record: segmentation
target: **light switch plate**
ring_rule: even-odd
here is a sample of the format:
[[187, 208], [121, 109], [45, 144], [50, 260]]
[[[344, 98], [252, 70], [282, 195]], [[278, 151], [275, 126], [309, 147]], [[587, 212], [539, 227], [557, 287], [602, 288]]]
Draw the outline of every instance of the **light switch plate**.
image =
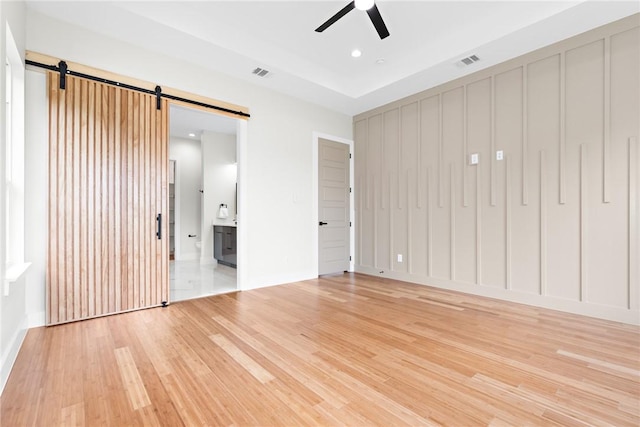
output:
[[478, 164], [479, 160], [479, 155], [478, 153], [474, 153], [470, 155], [470, 165], [474, 165]]
[[403, 262], [403, 258], [402, 254], [398, 254], [397, 257], [397, 262], [401, 263]]
[[496, 153], [496, 160], [503, 160], [504, 156], [503, 152], [502, 150], [498, 150]]

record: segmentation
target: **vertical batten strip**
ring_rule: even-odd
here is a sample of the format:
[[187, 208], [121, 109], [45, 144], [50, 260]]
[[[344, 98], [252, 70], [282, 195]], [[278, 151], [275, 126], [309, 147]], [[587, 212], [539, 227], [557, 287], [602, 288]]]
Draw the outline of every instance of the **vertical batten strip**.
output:
[[114, 121], [113, 138], [114, 148], [112, 181], [114, 182], [114, 192], [113, 197], [114, 205], [114, 251], [115, 255], [114, 270], [114, 297], [115, 311], [118, 312], [122, 310], [122, 259], [123, 253], [126, 249], [122, 246], [121, 235], [122, 225], [121, 218], [122, 212], [121, 201], [122, 183], [121, 178], [122, 134], [121, 130], [122, 122], [122, 95], [126, 96], [126, 91], [119, 89], [115, 91], [114, 114]]
[[74, 114], [74, 86], [73, 81], [67, 80], [66, 88], [63, 93], [66, 98], [65, 103], [66, 110], [65, 117], [66, 119], [64, 140], [60, 141], [64, 148], [64, 171], [65, 175], [63, 200], [65, 204], [64, 209], [64, 232], [65, 274], [65, 292], [61, 299], [65, 302], [65, 317], [73, 317], [73, 300], [75, 295], [74, 290], [74, 269], [75, 265], [74, 252], [74, 220], [73, 216], [74, 198], [74, 186], [73, 177], [74, 173], [73, 162], [73, 127], [75, 115]]
[[101, 314], [111, 312], [111, 287], [112, 289], [110, 270], [111, 263], [110, 254], [111, 254], [110, 239], [111, 235], [110, 230], [111, 226], [110, 221], [111, 206], [110, 179], [110, 144], [111, 106], [110, 101], [112, 89], [106, 86], [103, 95], [102, 124], [102, 153], [101, 157], [102, 201], [101, 219], [102, 227], [101, 231], [102, 247], [102, 251], [101, 255], [102, 261], [102, 281], [99, 286], [102, 288], [102, 302], [103, 306]]
[[[385, 130], [385, 124], [384, 115], [380, 115], [380, 136], [381, 140], [380, 144], [381, 150], [381, 157], [380, 155], [381, 162], [380, 167], [381, 173], [380, 182], [381, 180], [380, 187], [381, 195], [380, 199], [381, 205], [382, 210], [385, 210], [386, 199], [387, 195], [385, 191], [385, 182], [388, 178], [387, 176], [389, 167], [384, 160], [387, 154], [385, 148], [384, 140]], [[388, 201], [389, 208], [391, 208], [391, 197]]]
[[141, 95], [140, 100], [140, 146], [140, 173], [139, 177], [140, 187], [140, 200], [141, 204], [140, 213], [141, 217], [140, 236], [140, 294], [137, 307], [141, 307], [145, 306], [148, 300], [147, 260], [147, 249], [149, 242], [147, 235], [147, 231], [149, 219], [148, 206], [147, 167], [147, 137], [148, 97]]
[[[168, 211], [168, 153], [169, 143], [168, 139], [169, 135], [169, 103], [165, 99], [162, 103], [162, 109], [160, 113], [162, 125], [162, 153], [161, 157], [162, 181], [162, 210], [166, 215]], [[162, 285], [163, 301], [169, 301], [169, 240], [165, 238], [162, 242], [162, 254], [163, 272]], [[168, 236], [168, 221], [163, 221], [163, 236]]]
[[100, 314], [109, 312], [108, 294], [109, 290], [108, 281], [108, 268], [109, 264], [108, 239], [109, 228], [108, 221], [108, 195], [108, 132], [109, 120], [108, 116], [109, 112], [109, 87], [104, 87], [102, 93], [101, 126], [100, 147], [101, 145], [100, 167], [101, 191], [100, 230], [101, 250], [99, 256], [101, 263], [101, 278], [98, 285], [101, 290], [101, 307]]
[[81, 187], [80, 192], [80, 221], [78, 225], [80, 229], [80, 254], [81, 258], [80, 275], [81, 304], [80, 311], [80, 316], [84, 318], [88, 317], [88, 290], [86, 286], [87, 280], [87, 271], [89, 262], [88, 251], [88, 229], [87, 231], [88, 223], [87, 219], [88, 215], [87, 209], [88, 203], [88, 162], [87, 151], [88, 129], [88, 114], [89, 110], [88, 105], [89, 101], [88, 96], [88, 87], [89, 85], [87, 81], [81, 81], [81, 93], [82, 107], [80, 111], [81, 118], [80, 131], [80, 178], [79, 183]]
[[[153, 251], [155, 223], [155, 219], [156, 215], [152, 208], [153, 193], [151, 176], [152, 172], [152, 131], [156, 108], [156, 104], [153, 98], [147, 97], [148, 102], [147, 107], [146, 142], [146, 168], [145, 178], [146, 182], [146, 223], [147, 221], [146, 235], [147, 249], [146, 247], [147, 256], [145, 260], [145, 275], [147, 282], [147, 299], [144, 306], [152, 305], [157, 300], [154, 296], [154, 290], [152, 276], [152, 266], [151, 259], [153, 255]], [[168, 220], [168, 214], [166, 220]]]
[[427, 230], [428, 234], [427, 239], [427, 276], [430, 277], [432, 276], [433, 267], [432, 234], [432, 193], [431, 189], [433, 180], [432, 175], [432, 169], [430, 165], [427, 169], [426, 180], [427, 178], [426, 187], [427, 219]]
[[476, 284], [482, 284], [482, 190], [481, 179], [482, 175], [481, 170], [481, 166], [479, 163], [476, 167], [476, 237]]
[[[156, 150], [156, 156], [154, 163], [158, 169], [156, 174], [157, 178], [157, 198], [158, 204], [154, 215], [161, 214], [163, 218], [163, 224], [161, 232], [163, 233], [163, 239], [158, 240], [154, 233], [153, 237], [156, 247], [156, 256], [158, 260], [158, 283], [169, 284], [168, 269], [166, 272], [164, 267], [168, 266], [169, 257], [168, 244], [168, 226], [164, 227], [168, 222], [169, 215], [168, 210], [168, 146], [165, 147], [168, 130], [165, 122], [168, 112], [169, 105], [165, 100], [161, 100], [161, 110], [155, 110], [156, 130], [157, 137]], [[168, 287], [161, 286], [157, 293], [159, 298], [158, 303], [163, 301], [170, 302]], [[158, 227], [155, 221], [155, 216], [154, 216], [154, 227]]]
[[[397, 141], [397, 151], [398, 155], [397, 164], [397, 205], [398, 209], [403, 210], [402, 202], [402, 198], [403, 190], [401, 182], [402, 182], [403, 158], [402, 122], [403, 110], [402, 108], [398, 108]], [[403, 189], [408, 191], [408, 189]]]
[[134, 122], [136, 113], [136, 98], [137, 94], [129, 92], [127, 102], [127, 133], [128, 137], [127, 152], [128, 171], [127, 180], [127, 185], [128, 199], [130, 203], [127, 214], [129, 223], [127, 241], [128, 243], [127, 252], [128, 263], [132, 266], [127, 279], [127, 302], [126, 309], [133, 309], [136, 305], [135, 287], [137, 282], [138, 263], [136, 251], [136, 246], [137, 238], [136, 234], [137, 216], [137, 202], [135, 190], [137, 189], [136, 180], [137, 173], [136, 156], [135, 126]]
[[394, 262], [393, 258], [394, 246], [395, 241], [393, 232], [394, 218], [394, 212], [392, 200], [393, 178], [394, 172], [388, 172], [388, 183], [389, 217], [389, 243], [388, 241], [389, 249], [389, 268], [392, 272], [394, 269]]
[[637, 311], [640, 307], [640, 282], [639, 278], [640, 274], [640, 263], [637, 262], [640, 257], [640, 199], [638, 195], [640, 191], [640, 175], [639, 168], [640, 160], [637, 137], [631, 137], [628, 142], [629, 164], [629, 181], [628, 186], [629, 190], [628, 219], [629, 238], [628, 259], [628, 308]]
[[131, 268], [131, 255], [129, 249], [129, 242], [132, 218], [130, 217], [131, 207], [131, 190], [129, 182], [130, 158], [129, 120], [128, 119], [130, 112], [129, 106], [131, 93], [126, 91], [121, 97], [121, 119], [122, 123], [120, 131], [121, 135], [121, 170], [120, 174], [122, 184], [120, 197], [122, 201], [121, 206], [121, 243], [122, 247], [121, 262], [122, 269], [120, 273], [121, 277], [121, 288], [119, 289], [120, 295], [121, 307], [128, 307], [129, 303], [128, 293], [130, 280]]
[[103, 131], [104, 126], [103, 119], [104, 93], [106, 89], [103, 85], [96, 85], [96, 92], [95, 131], [94, 139], [95, 153], [94, 177], [96, 196], [94, 207], [94, 218], [95, 226], [94, 230], [95, 240], [95, 252], [93, 261], [95, 265], [95, 284], [94, 282], [96, 305], [95, 314], [98, 315], [104, 313], [102, 288], [100, 284], [104, 283], [102, 267], [103, 263], [102, 235], [102, 203], [104, 196], [102, 185], [102, 163], [104, 160], [102, 149]]
[[[157, 214], [162, 212], [164, 217], [165, 213], [161, 211], [161, 162], [159, 159], [161, 152], [160, 148], [161, 144], [160, 139], [161, 135], [160, 120], [159, 121], [161, 112], [156, 109], [152, 113], [152, 154], [152, 172], [151, 181], [153, 185], [152, 200], [152, 210], [154, 231], [157, 227], [155, 220]], [[163, 240], [158, 240], [154, 232], [151, 237], [152, 241], [152, 278], [156, 284], [162, 284], [162, 273], [161, 271], [163, 263], [161, 257]], [[161, 287], [156, 285], [154, 295], [154, 304], [160, 304], [162, 300]], [[166, 211], [167, 221], [169, 220], [169, 213]]]
[[566, 56], [565, 52], [560, 52], [560, 112], [559, 111], [560, 130], [559, 141], [560, 139], [559, 156], [559, 204], [566, 204]]
[[506, 249], [505, 253], [506, 257], [505, 262], [505, 287], [507, 290], [511, 290], [511, 261], [512, 243], [511, 239], [512, 227], [512, 222], [511, 191], [512, 193], [511, 184], [511, 158], [507, 155], [505, 158], [505, 184], [506, 188], [505, 193], [505, 247]]
[[[157, 110], [152, 109], [150, 116], [151, 123], [150, 128], [150, 182], [151, 200], [150, 213], [153, 219], [152, 230], [155, 230], [155, 218], [158, 212], [158, 199], [159, 193], [157, 190], [157, 173], [158, 169], [157, 154], [157, 138], [159, 133], [157, 131]], [[158, 266], [157, 246], [158, 248], [157, 238], [153, 232], [150, 236], [150, 254], [149, 261], [150, 263], [151, 279], [156, 286], [153, 287], [152, 305], [159, 304], [161, 300], [159, 293], [160, 286], [157, 286], [162, 282], [157, 278]], [[169, 220], [169, 215], [167, 211], [167, 220]]]
[[468, 168], [463, 165], [466, 165], [469, 154], [468, 143], [468, 98], [467, 85], [463, 85], [463, 153], [463, 157], [461, 161], [463, 176], [463, 183], [462, 187], [463, 195], [463, 206], [467, 208], [469, 204], [468, 197]]
[[362, 211], [363, 201], [362, 202], [363, 196], [359, 194], [365, 191], [366, 180], [361, 175], [356, 176], [356, 194], [355, 207], [356, 213], [355, 217], [356, 225], [356, 234], [357, 238], [356, 242], [355, 255], [355, 265], [358, 266], [362, 264], [361, 260], [362, 242], [362, 221], [364, 216]]
[[89, 86], [88, 101], [88, 137], [87, 150], [88, 162], [87, 185], [89, 190], [88, 211], [88, 249], [87, 256], [89, 261], [88, 266], [87, 284], [89, 301], [88, 306], [88, 316], [92, 317], [96, 315], [96, 291], [95, 287], [96, 279], [96, 268], [95, 259], [97, 255], [95, 247], [95, 233], [96, 189], [95, 176], [96, 160], [95, 156], [96, 114], [96, 83], [90, 82]]
[[522, 205], [527, 206], [529, 202], [528, 179], [528, 66], [526, 63], [522, 68], [522, 96], [523, 100], [522, 107]]
[[438, 204], [440, 208], [444, 208], [444, 164], [443, 131], [443, 102], [442, 95], [441, 92], [438, 96], [438, 106], [439, 110], [438, 115], [438, 163]]
[[[59, 122], [57, 139], [58, 163], [58, 171], [60, 175], [58, 182], [58, 202], [57, 217], [58, 235], [57, 252], [58, 270], [57, 285], [58, 321], [66, 318], [66, 304], [67, 286], [66, 268], [67, 264], [66, 259], [68, 252], [66, 246], [66, 210], [65, 201], [67, 197], [66, 186], [67, 175], [66, 168], [66, 154], [64, 141], [66, 140], [67, 112], [67, 92], [59, 89], [59, 114], [61, 118]], [[60, 83], [57, 80], [56, 84]]]
[[59, 228], [56, 222], [56, 210], [59, 202], [58, 200], [57, 181], [51, 178], [59, 175], [57, 166], [58, 158], [57, 152], [58, 142], [58, 121], [59, 117], [58, 110], [59, 105], [58, 82], [56, 81], [54, 73], [48, 72], [47, 76], [49, 99], [49, 172], [48, 186], [49, 190], [48, 223], [48, 247], [46, 277], [46, 321], [48, 325], [57, 321], [57, 295], [58, 253], [57, 248]]
[[372, 212], [373, 218], [373, 264], [374, 268], [379, 269], [378, 258], [378, 243], [379, 239], [378, 232], [378, 215], [379, 209], [375, 208], [378, 206], [377, 201], [378, 196], [379, 198], [378, 181], [378, 175], [373, 175], [373, 186], [372, 203], [374, 208]]
[[141, 253], [140, 274], [141, 272], [141, 287], [139, 303], [138, 307], [145, 307], [149, 302], [149, 296], [150, 292], [148, 276], [148, 262], [150, 239], [149, 227], [151, 223], [150, 218], [148, 192], [149, 194], [148, 181], [148, 132], [149, 114], [150, 105], [152, 100], [147, 96], [141, 95], [141, 135], [140, 139], [141, 161], [140, 179], [141, 199], [141, 231], [140, 235], [141, 243], [140, 247]]
[[540, 213], [539, 211], [540, 219], [540, 295], [547, 296], [547, 177], [546, 154], [544, 150], [540, 150], [540, 155]]
[[455, 261], [456, 237], [455, 228], [456, 224], [455, 221], [456, 218], [455, 213], [455, 170], [454, 165], [452, 162], [450, 165], [450, 174], [449, 178], [450, 182], [450, 279], [455, 281], [455, 269], [456, 265]]
[[419, 166], [416, 173], [416, 209], [422, 209], [423, 204], [424, 190], [423, 185], [424, 187], [424, 175], [425, 173], [421, 166]]
[[[367, 155], [360, 159], [355, 159], [361, 162], [366, 162], [365, 176], [366, 182], [365, 203], [366, 209], [372, 209], [372, 205], [371, 201], [372, 197], [372, 192], [376, 190], [372, 187], [374, 187], [375, 173], [376, 171], [370, 171], [368, 150], [371, 143], [370, 138], [370, 134], [369, 130], [370, 124], [370, 118], [366, 118], [366, 125], [364, 126], [365, 132], [365, 136]], [[373, 206], [375, 207], [375, 203]]]
[[121, 255], [121, 264], [120, 279], [121, 286], [119, 290], [121, 307], [126, 307], [128, 303], [127, 295], [128, 275], [129, 265], [128, 242], [129, 217], [128, 214], [130, 205], [128, 201], [129, 194], [128, 179], [128, 169], [129, 165], [128, 160], [128, 146], [127, 131], [128, 104], [129, 92], [124, 92], [121, 97], [120, 118], [121, 122], [120, 131], [120, 138], [121, 142], [120, 153], [120, 167], [121, 193], [120, 191], [121, 209], [120, 217], [121, 223], [120, 233]]
[[83, 257], [80, 251], [81, 229], [80, 204], [82, 183], [80, 181], [80, 126], [82, 106], [81, 103], [81, 80], [74, 80], [72, 83], [74, 87], [74, 106], [80, 105], [80, 108], [74, 108], [73, 129], [72, 140], [67, 142], [72, 145], [73, 179], [72, 207], [73, 259], [73, 297], [72, 302], [73, 318], [81, 317], [82, 291], [80, 285], [80, 274]]
[[417, 197], [417, 208], [421, 209], [423, 204], [422, 201], [424, 196], [423, 191], [423, 179], [424, 169], [423, 158], [422, 135], [422, 101], [417, 102], [417, 118], [417, 130], [418, 142], [417, 146], [418, 154], [417, 185], [416, 191]]
[[116, 203], [115, 202], [116, 196], [115, 187], [116, 175], [115, 168], [116, 138], [115, 136], [116, 122], [120, 119], [116, 117], [116, 94], [121, 90], [114, 88], [110, 90], [109, 105], [109, 134], [108, 147], [109, 157], [108, 161], [109, 201], [108, 221], [109, 227], [109, 262], [107, 270], [109, 275], [109, 312], [117, 312], [119, 311], [116, 305], [116, 279], [120, 274], [115, 269], [117, 254], [120, 249], [116, 247], [115, 240], [115, 234], [120, 231], [115, 228], [115, 218], [117, 214], [115, 210]]
[[[147, 300], [144, 306], [150, 306], [160, 303], [155, 296], [155, 281], [153, 277], [153, 264], [152, 259], [154, 256], [154, 240], [156, 239], [155, 232], [155, 221], [156, 215], [153, 204], [154, 196], [152, 175], [153, 171], [153, 139], [155, 124], [155, 119], [156, 103], [154, 98], [148, 96], [147, 125], [147, 139], [146, 143], [147, 157], [146, 165], [147, 197], [146, 209], [147, 215], [147, 231], [146, 235], [147, 243], [147, 256], [145, 264], [148, 292]], [[165, 220], [169, 220], [168, 213]]]
[[[407, 270], [410, 275], [413, 271], [412, 268], [413, 264], [412, 260], [413, 234], [413, 227], [412, 212], [413, 210], [410, 205], [410, 199], [407, 192], [407, 244], [406, 253], [408, 266]], [[407, 191], [411, 187], [411, 169], [407, 169], [406, 182]]]
[[134, 208], [133, 215], [133, 244], [131, 248], [133, 252], [134, 264], [135, 267], [132, 286], [133, 288], [133, 297], [130, 304], [129, 309], [134, 309], [139, 306], [141, 282], [140, 271], [141, 260], [140, 253], [140, 239], [141, 217], [142, 213], [140, 209], [141, 192], [139, 179], [140, 175], [140, 112], [141, 108], [140, 103], [141, 94], [135, 92], [133, 95], [133, 190], [133, 204]]
[[611, 37], [604, 37], [604, 66], [603, 73], [604, 79], [603, 86], [604, 90], [603, 97], [603, 183], [603, 203], [609, 203], [611, 200], [610, 183], [611, 179], [611, 104]]
[[580, 208], [580, 291], [580, 301], [584, 302], [588, 302], [588, 279], [587, 275], [588, 243], [587, 237], [588, 223], [588, 215], [587, 211], [588, 207], [588, 167], [587, 144], [581, 144], [580, 147]]
[[496, 118], [495, 85], [495, 77], [491, 75], [490, 82], [490, 147], [490, 202], [491, 206], [496, 206], [496, 191], [497, 193], [496, 184], [496, 143], [495, 139], [496, 131]]
[[372, 209], [372, 203], [373, 193], [375, 189], [373, 184], [375, 179], [375, 174], [373, 173], [367, 173], [366, 176], [366, 184], [367, 184], [366, 188], [365, 197], [366, 197], [365, 202], [366, 209], [368, 210]]

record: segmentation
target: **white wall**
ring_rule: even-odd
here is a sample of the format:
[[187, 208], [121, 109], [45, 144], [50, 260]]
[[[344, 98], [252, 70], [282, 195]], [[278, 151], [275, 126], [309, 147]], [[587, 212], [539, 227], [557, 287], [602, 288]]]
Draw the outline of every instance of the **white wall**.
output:
[[[7, 237], [5, 233], [5, 207], [6, 200], [4, 168], [6, 155], [6, 135], [5, 110], [6, 106], [5, 83], [6, 79], [4, 61], [7, 54], [5, 42], [8, 26], [12, 34], [22, 59], [25, 42], [25, 11], [23, 2], [2, 2], [0, 4], [0, 58], [2, 62], [0, 69], [0, 132], [0, 167], [2, 171], [0, 178], [0, 276], [4, 288], [5, 264], [7, 257], [5, 250], [5, 244]], [[16, 282], [11, 284], [9, 295], [5, 296], [4, 292], [0, 292], [0, 391], [3, 389], [20, 346], [25, 335], [28, 321], [25, 302], [25, 280], [24, 276]]]
[[[171, 137], [169, 158], [176, 161], [175, 187], [176, 193], [176, 226], [175, 230], [176, 254], [176, 260], [194, 260], [200, 258], [200, 252], [195, 245], [196, 241], [200, 239], [201, 214], [202, 196], [200, 192], [202, 180], [202, 170], [201, 166], [202, 154], [200, 141], [196, 139], [193, 140]], [[193, 234], [197, 237], [187, 237]]]
[[[148, 51], [29, 11], [27, 15], [27, 49], [121, 74], [248, 107], [252, 116], [238, 135], [243, 142], [238, 146], [239, 202], [242, 208], [238, 240], [242, 243], [238, 273], [239, 289], [248, 289], [312, 278], [317, 265], [312, 237], [317, 227], [312, 220], [312, 134], [318, 132], [352, 139], [351, 117], [241, 81], [165, 55]], [[44, 311], [45, 289], [44, 276], [37, 275], [28, 292], [29, 310], [37, 318]], [[27, 149], [31, 151], [27, 167], [33, 169], [45, 161], [47, 141], [40, 136], [27, 138]], [[40, 207], [47, 199], [46, 185], [41, 181], [27, 183], [27, 203]], [[33, 111], [27, 117], [29, 129], [46, 129], [46, 114]], [[46, 210], [34, 211], [30, 220], [35, 230], [46, 227]], [[30, 91], [27, 109], [45, 102], [46, 94]], [[44, 265], [44, 249], [34, 250], [34, 262]], [[33, 236], [34, 240], [45, 241], [45, 236]]]
[[[25, 137], [25, 188], [27, 193], [25, 199], [25, 221], [28, 225], [25, 229], [25, 260], [32, 263], [26, 277], [26, 303], [30, 327], [39, 326], [45, 323], [45, 296], [42, 290], [46, 272], [46, 253], [48, 229], [47, 221], [42, 221], [43, 214], [48, 210], [47, 197], [41, 197], [42, 194], [48, 194], [48, 122], [47, 118], [48, 108], [46, 99], [47, 87], [45, 74], [37, 71], [26, 71], [26, 107], [27, 127]], [[33, 117], [45, 117], [45, 120], [29, 120]]]
[[[236, 210], [235, 196], [237, 177], [237, 163], [236, 155], [237, 147], [235, 134], [225, 134], [209, 132], [204, 132], [201, 138], [202, 144], [202, 187], [204, 191], [203, 199], [202, 234], [202, 262], [213, 260], [213, 224], [233, 224]], [[217, 216], [220, 204], [227, 204], [229, 216], [225, 219], [219, 219]]]

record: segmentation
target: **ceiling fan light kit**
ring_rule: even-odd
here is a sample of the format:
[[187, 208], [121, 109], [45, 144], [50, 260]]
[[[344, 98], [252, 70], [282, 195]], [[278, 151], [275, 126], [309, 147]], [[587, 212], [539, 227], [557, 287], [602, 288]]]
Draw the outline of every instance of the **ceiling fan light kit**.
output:
[[365, 11], [373, 7], [375, 3], [374, 0], [355, 0], [355, 6], [358, 10]]
[[383, 39], [390, 35], [388, 30], [374, 0], [354, 0], [348, 4], [315, 30], [317, 32], [322, 32], [332, 25], [349, 12], [355, 8], [366, 11], [380, 38]]

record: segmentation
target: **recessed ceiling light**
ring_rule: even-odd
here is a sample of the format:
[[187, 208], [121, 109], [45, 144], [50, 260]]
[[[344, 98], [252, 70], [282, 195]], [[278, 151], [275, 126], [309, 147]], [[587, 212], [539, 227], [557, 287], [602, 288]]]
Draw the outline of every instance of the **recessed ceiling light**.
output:
[[351, 52], [351, 56], [355, 58], [361, 57], [362, 53], [360, 50], [356, 49], [355, 49]]
[[194, 133], [189, 133], [190, 138], [191, 137], [195, 137], [197, 135]]

